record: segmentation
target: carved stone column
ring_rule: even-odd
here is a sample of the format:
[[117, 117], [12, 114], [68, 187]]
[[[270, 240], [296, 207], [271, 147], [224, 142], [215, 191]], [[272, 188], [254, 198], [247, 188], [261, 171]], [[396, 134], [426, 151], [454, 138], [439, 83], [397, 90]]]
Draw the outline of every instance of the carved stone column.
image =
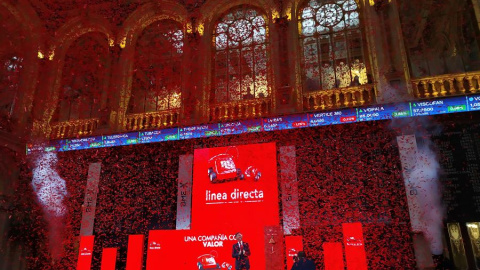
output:
[[110, 130], [114, 132], [119, 132], [125, 130], [126, 117], [129, 101], [131, 97], [131, 89], [132, 85], [135, 51], [135, 44], [124, 44], [129, 42], [122, 41], [120, 45], [121, 50], [116, 53], [118, 56], [113, 57], [119, 59], [114, 61], [112, 76], [112, 86], [114, 99], [112, 101], [115, 107], [111, 111], [110, 117], [114, 124]]
[[[275, 100], [275, 105], [276, 113], [290, 113], [295, 112], [297, 107], [299, 107], [297, 103], [297, 99], [292, 87], [295, 77], [290, 75], [295, 72], [295, 68], [292, 68], [293, 56], [294, 58], [293, 50], [290, 42], [291, 36], [292, 24], [289, 19], [285, 16], [274, 20], [274, 26], [277, 34], [275, 39], [273, 39], [272, 50], [273, 51], [272, 64], [278, 65], [273, 67], [274, 75], [276, 79]], [[275, 57], [279, 60], [274, 61]]]
[[[116, 45], [109, 48], [111, 57], [110, 66], [111, 64], [110, 73], [110, 83], [106, 89], [105, 93], [102, 93], [102, 110], [100, 116], [100, 129], [104, 129], [106, 131], [120, 131], [124, 129], [119, 123], [119, 114], [121, 111], [120, 101], [121, 93], [126, 90], [121, 88], [126, 79], [122, 77], [122, 65], [120, 62], [122, 53], [122, 49], [119, 45], [115, 44]], [[123, 61], [123, 67], [127, 64]], [[103, 121], [103, 127], [101, 126]]]
[[388, 1], [384, 0], [376, 0], [370, 3], [365, 3], [363, 14], [364, 15], [365, 33], [369, 47], [370, 57], [374, 79], [376, 84], [377, 98], [377, 102], [384, 103], [406, 99], [412, 95], [412, 90], [410, 84], [410, 78], [408, 65], [401, 28], [397, 5], [395, 0]]

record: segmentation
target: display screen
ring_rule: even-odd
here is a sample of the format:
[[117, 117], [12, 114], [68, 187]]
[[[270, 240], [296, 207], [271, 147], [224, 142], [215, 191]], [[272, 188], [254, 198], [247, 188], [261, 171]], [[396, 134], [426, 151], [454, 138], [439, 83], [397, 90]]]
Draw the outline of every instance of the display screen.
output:
[[480, 110], [480, 95], [471, 95], [440, 99], [391, 104], [354, 108], [348, 108], [332, 111], [325, 111], [314, 113], [299, 114], [277, 117], [246, 120], [223, 123], [215, 123], [195, 126], [174, 128], [152, 131], [133, 132], [129, 133], [105, 136], [90, 137], [78, 139], [53, 141], [43, 145], [27, 144], [27, 154], [36, 151], [68, 151], [126, 145], [151, 143], [175, 140], [180, 140], [250, 133], [256, 132], [284, 130], [320, 126], [353, 123], [357, 122], [386, 120], [398, 118], [434, 115], [472, 111]]

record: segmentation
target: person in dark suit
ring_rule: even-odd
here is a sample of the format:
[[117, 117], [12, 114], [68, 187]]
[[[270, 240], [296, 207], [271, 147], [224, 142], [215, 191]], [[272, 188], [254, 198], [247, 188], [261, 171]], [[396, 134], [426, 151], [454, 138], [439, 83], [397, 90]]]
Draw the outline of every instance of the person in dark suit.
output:
[[235, 234], [235, 238], [238, 242], [234, 244], [232, 248], [232, 257], [235, 258], [235, 269], [238, 270], [249, 270], [250, 268], [249, 258], [248, 258], [251, 254], [250, 249], [248, 243], [246, 243], [242, 241], [243, 237], [243, 235], [239, 232]]
[[298, 257], [298, 261], [295, 262], [291, 269], [292, 270], [316, 270], [316, 266], [313, 260], [307, 258], [305, 252], [303, 251], [299, 251], [297, 257]]

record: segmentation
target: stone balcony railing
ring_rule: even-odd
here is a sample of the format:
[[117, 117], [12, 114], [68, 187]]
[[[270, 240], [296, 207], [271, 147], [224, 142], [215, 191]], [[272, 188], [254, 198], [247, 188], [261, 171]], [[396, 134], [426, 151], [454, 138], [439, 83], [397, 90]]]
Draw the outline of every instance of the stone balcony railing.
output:
[[180, 109], [170, 109], [170, 110], [154, 112], [143, 113], [133, 114], [127, 114], [126, 119], [125, 129], [128, 131], [133, 131], [150, 129], [163, 128], [170, 127], [178, 125], [180, 113]]
[[87, 119], [73, 120], [62, 122], [53, 123], [51, 126], [50, 138], [53, 139], [72, 138], [90, 135], [97, 129], [99, 122], [99, 118], [94, 118], [92, 119]]
[[218, 121], [230, 121], [240, 119], [262, 117], [266, 116], [271, 114], [272, 108], [272, 98], [255, 98], [257, 99], [235, 101], [231, 102], [223, 103], [212, 104], [209, 109], [209, 120], [213, 122]]
[[473, 72], [454, 74], [448, 74], [415, 79], [412, 80], [414, 94], [415, 98], [432, 98], [457, 95], [470, 94], [480, 92], [480, 72]]
[[375, 103], [375, 92], [373, 84], [366, 84], [364, 85], [354, 86], [343, 88], [324, 90], [320, 90], [312, 92], [304, 93], [304, 109], [308, 111], [317, 110], [327, 110], [348, 107], [360, 106]]

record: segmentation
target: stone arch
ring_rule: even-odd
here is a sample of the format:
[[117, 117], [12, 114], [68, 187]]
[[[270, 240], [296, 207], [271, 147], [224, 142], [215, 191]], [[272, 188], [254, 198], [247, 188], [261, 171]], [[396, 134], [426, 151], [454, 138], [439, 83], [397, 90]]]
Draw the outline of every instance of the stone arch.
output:
[[74, 18], [69, 21], [59, 29], [55, 38], [55, 42], [51, 43], [49, 52], [53, 54], [53, 58], [61, 60], [65, 57], [66, 52], [72, 43], [78, 39], [81, 36], [90, 32], [99, 32], [104, 34], [107, 38], [110, 44], [108, 45], [113, 46], [115, 41], [114, 38], [114, 34], [110, 26], [110, 23], [105, 19], [98, 16], [90, 15], [87, 17], [78, 17]]
[[45, 131], [48, 131], [48, 127], [59, 102], [59, 96], [66, 53], [70, 47], [77, 39], [86, 34], [91, 33], [98, 32], [104, 35], [107, 39], [108, 44], [105, 46], [114, 46], [114, 35], [109, 23], [106, 19], [98, 16], [91, 15], [86, 17], [85, 16], [73, 18], [61, 27], [57, 33], [55, 40], [50, 46], [47, 57], [52, 61], [49, 63], [52, 73], [47, 83], [47, 91], [49, 98], [43, 117], [43, 120]]
[[186, 27], [189, 20], [188, 14], [186, 9], [176, 1], [167, 0], [156, 3], [147, 3], [135, 10], [125, 21], [117, 37], [118, 44], [121, 49], [117, 73], [117, 79], [114, 83], [117, 90], [116, 103], [118, 107], [115, 109], [117, 128], [121, 129], [125, 124], [128, 106], [131, 95], [132, 79], [132, 74], [134, 62], [135, 49], [138, 38], [146, 27], [157, 21], [164, 20], [169, 20], [174, 21], [182, 25], [185, 33]]
[[273, 17], [279, 17], [280, 8], [276, 2], [272, 0], [259, 0], [254, 2], [246, 0], [234, 0], [227, 3], [223, 0], [211, 0], [206, 3], [201, 7], [200, 12], [200, 17], [196, 19], [199, 21], [198, 25], [204, 29], [204, 36], [211, 36], [212, 31], [214, 26], [216, 22], [224, 13], [233, 8], [244, 5], [251, 6], [264, 12], [269, 19], [269, 23], [271, 23]]
[[[212, 42], [213, 30], [216, 23], [226, 12], [237, 7], [244, 6], [249, 6], [264, 13], [266, 17], [266, 22], [268, 27], [269, 39], [271, 45], [277, 34], [274, 25], [274, 19], [279, 18], [281, 8], [274, 0], [260, 0], [255, 2], [244, 0], [235, 0], [227, 2], [220, 0], [212, 0], [203, 5], [200, 10], [200, 15], [197, 19], [198, 23], [194, 26], [199, 34], [203, 34], [201, 39], [203, 59], [202, 60], [204, 67], [203, 67], [205, 75], [202, 82], [203, 86], [202, 88], [201, 103], [207, 105], [210, 99], [212, 78]], [[275, 101], [276, 89], [275, 76], [273, 76], [273, 63], [275, 63], [276, 54], [274, 53], [270, 45], [267, 49], [269, 55], [270, 67], [268, 71], [269, 75], [269, 79], [268, 84], [271, 90], [271, 94], [273, 105], [272, 107], [275, 107]], [[207, 106], [204, 106], [203, 117], [208, 118]]]
[[135, 10], [125, 21], [118, 35], [117, 41], [121, 47], [135, 46], [137, 38], [139, 37], [145, 28], [153, 22], [166, 19], [175, 21], [181, 24], [185, 27], [188, 19], [187, 12], [183, 6], [173, 1], [163, 1], [159, 3], [148, 3]]

